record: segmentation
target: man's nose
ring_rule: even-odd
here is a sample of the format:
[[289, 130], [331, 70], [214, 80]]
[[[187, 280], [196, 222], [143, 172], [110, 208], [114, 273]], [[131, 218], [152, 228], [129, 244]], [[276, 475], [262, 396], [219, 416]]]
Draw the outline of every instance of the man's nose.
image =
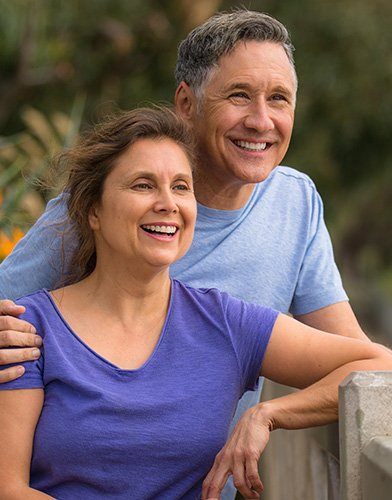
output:
[[158, 212], [163, 212], [174, 213], [178, 212], [178, 207], [176, 202], [175, 197], [171, 189], [165, 189], [157, 190], [157, 195], [154, 206], [154, 210]]
[[263, 99], [259, 99], [254, 101], [249, 105], [245, 119], [244, 124], [247, 128], [255, 130], [258, 132], [265, 132], [274, 129], [274, 123], [272, 117], [272, 111], [269, 107], [267, 102]]

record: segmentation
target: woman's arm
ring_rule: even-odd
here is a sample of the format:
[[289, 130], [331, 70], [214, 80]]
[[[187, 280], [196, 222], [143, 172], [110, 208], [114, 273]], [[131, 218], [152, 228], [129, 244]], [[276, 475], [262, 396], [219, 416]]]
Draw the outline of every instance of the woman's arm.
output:
[[338, 416], [338, 384], [349, 374], [354, 371], [379, 370], [392, 370], [392, 353], [384, 347], [371, 343], [321, 332], [305, 325], [287, 316], [280, 315], [275, 324], [265, 355], [260, 374], [276, 382], [303, 389], [301, 391], [257, 405], [247, 411], [237, 425], [225, 446], [218, 454], [212, 468], [203, 484], [203, 499], [218, 498], [229, 475], [233, 475], [234, 486], [247, 498], [258, 498], [263, 488], [258, 472], [258, 460], [268, 441], [270, 431], [279, 428], [296, 429], [326, 424], [336, 420]]
[[30, 469], [34, 432], [42, 409], [44, 394], [43, 389], [21, 389], [17, 390], [5, 390], [0, 392], [0, 484], [1, 498], [6, 500], [53, 498], [29, 487]]

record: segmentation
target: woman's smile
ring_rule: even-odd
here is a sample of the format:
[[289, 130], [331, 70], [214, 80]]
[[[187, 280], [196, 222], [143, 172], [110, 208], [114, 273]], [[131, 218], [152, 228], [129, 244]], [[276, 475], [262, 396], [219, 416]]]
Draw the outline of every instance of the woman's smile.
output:
[[196, 203], [193, 192], [192, 174], [189, 161], [181, 146], [169, 139], [139, 139], [120, 156], [115, 166], [106, 179], [101, 201], [94, 209], [90, 217], [90, 225], [95, 232], [97, 255], [107, 263], [131, 262], [144, 268], [145, 264], [155, 267], [168, 266], [183, 256], [191, 244], [196, 216]]

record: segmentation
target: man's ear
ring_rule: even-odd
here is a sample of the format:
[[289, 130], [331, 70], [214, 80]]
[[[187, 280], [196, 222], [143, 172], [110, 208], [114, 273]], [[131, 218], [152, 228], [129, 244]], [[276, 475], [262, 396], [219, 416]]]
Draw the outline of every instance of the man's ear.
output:
[[97, 205], [93, 205], [95, 206], [91, 207], [89, 212], [88, 219], [90, 227], [93, 231], [99, 230], [100, 228], [100, 226], [98, 214]]
[[189, 86], [189, 85], [182, 81], [176, 90], [175, 94], [174, 101], [176, 112], [183, 120], [188, 121], [192, 120], [196, 113], [196, 98], [193, 91]]

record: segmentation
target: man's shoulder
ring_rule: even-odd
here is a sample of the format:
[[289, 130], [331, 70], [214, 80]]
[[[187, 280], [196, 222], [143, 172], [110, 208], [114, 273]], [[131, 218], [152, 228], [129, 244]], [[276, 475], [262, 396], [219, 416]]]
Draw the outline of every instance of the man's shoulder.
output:
[[315, 189], [315, 185], [312, 179], [305, 173], [291, 167], [285, 166], [277, 166], [274, 170], [271, 176], [271, 182], [280, 182], [288, 184], [302, 184], [306, 187], [311, 189]]

